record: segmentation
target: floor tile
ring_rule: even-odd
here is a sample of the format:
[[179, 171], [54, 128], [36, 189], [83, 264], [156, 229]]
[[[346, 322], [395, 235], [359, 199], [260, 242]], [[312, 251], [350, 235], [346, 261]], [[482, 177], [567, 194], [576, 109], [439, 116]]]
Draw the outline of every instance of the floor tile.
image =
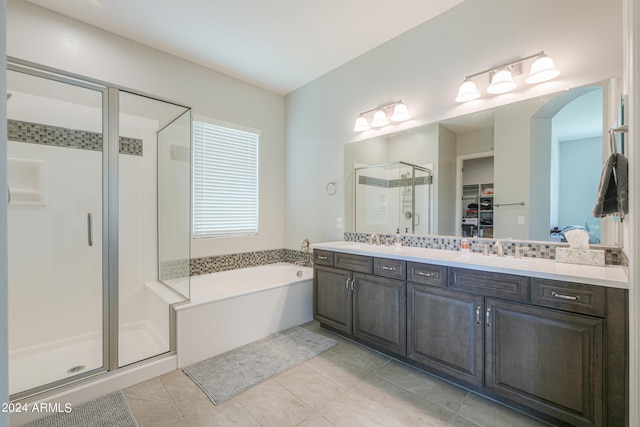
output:
[[317, 412], [335, 426], [342, 427], [376, 426], [391, 427], [396, 427], [405, 426], [401, 422], [388, 415], [380, 409], [356, 395], [348, 395], [343, 398], [332, 402], [324, 408]]
[[158, 378], [156, 378], [123, 390], [132, 413], [140, 427], [175, 427], [188, 426], [187, 422], [182, 415], [180, 411]]
[[491, 427], [540, 427], [546, 424], [450, 383], [320, 328], [317, 323], [311, 322], [302, 326], [334, 339], [340, 343], [326, 352], [271, 379], [220, 405], [214, 405], [196, 384], [181, 371], [177, 370], [123, 390], [133, 413], [141, 427], [172, 427], [239, 426], [256, 427], [275, 426], [326, 427], [337, 426], [356, 427], [360, 426]]
[[283, 427], [290, 426], [296, 426], [310, 416], [314, 412], [311, 408], [287, 390], [274, 380], [269, 380], [257, 386], [234, 398], [263, 426]]
[[392, 383], [371, 373], [368, 377], [363, 379], [356, 385], [354, 392], [361, 396], [364, 400], [405, 425], [409, 426], [442, 427], [453, 417], [454, 412], [423, 398]]
[[539, 427], [548, 426], [548, 424], [530, 417], [519, 412], [485, 398], [474, 393], [470, 393], [465, 400], [457, 414], [483, 427], [511, 427], [515, 426], [522, 427]]
[[340, 392], [347, 390], [338, 383], [328, 378], [305, 364], [302, 364], [276, 377], [275, 380], [277, 382], [291, 393], [313, 409], [317, 410], [321, 409], [340, 396]]
[[374, 371], [376, 374], [401, 387], [450, 410], [455, 412], [459, 409], [469, 392], [467, 390], [449, 383], [443, 380], [397, 361], [392, 361]]
[[191, 405], [197, 402], [204, 401], [211, 403], [209, 399], [203, 391], [186, 375], [180, 370], [176, 370], [158, 377], [159, 379], [171, 397], [178, 407], [187, 406]]
[[228, 426], [261, 427], [258, 422], [235, 398], [216, 406], [210, 401], [199, 401], [191, 405], [185, 407], [181, 407], [180, 410], [185, 419], [191, 427]]

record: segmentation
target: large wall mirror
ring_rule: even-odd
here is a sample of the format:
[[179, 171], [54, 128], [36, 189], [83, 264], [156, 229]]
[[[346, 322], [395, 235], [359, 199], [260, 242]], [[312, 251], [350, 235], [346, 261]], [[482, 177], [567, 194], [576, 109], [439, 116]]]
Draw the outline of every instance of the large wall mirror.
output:
[[[619, 79], [612, 79], [459, 117], [364, 140], [345, 145], [346, 231], [394, 233], [398, 227], [406, 231], [405, 225], [376, 222], [368, 224], [362, 213], [380, 206], [363, 206], [357, 194], [373, 181], [356, 175], [355, 171], [367, 166], [399, 161], [427, 167], [432, 171], [429, 211], [421, 215], [428, 219], [428, 234], [450, 236], [474, 236], [490, 238], [544, 241], [562, 241], [562, 231], [577, 227], [584, 228], [590, 235], [592, 244], [619, 246], [620, 228], [616, 217], [595, 218], [592, 214], [604, 159], [610, 154], [608, 129], [622, 124]], [[383, 199], [387, 202], [386, 209], [403, 211], [402, 198], [391, 195]], [[389, 216], [400, 218], [406, 215], [401, 212]], [[397, 191], [394, 185], [388, 185], [388, 192]], [[394, 208], [392, 200], [398, 200], [398, 206]]]

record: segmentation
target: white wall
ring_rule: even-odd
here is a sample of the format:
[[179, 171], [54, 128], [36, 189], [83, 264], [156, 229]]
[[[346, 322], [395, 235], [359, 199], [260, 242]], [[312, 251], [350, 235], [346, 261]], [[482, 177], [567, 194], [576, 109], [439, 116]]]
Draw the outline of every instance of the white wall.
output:
[[193, 241], [191, 255], [195, 257], [283, 247], [284, 223], [284, 97], [227, 76], [65, 17], [23, 1], [9, 0], [7, 6], [7, 55], [94, 78], [177, 102], [192, 107], [195, 114], [262, 130], [260, 145], [260, 232], [258, 236], [242, 238], [215, 239]]
[[[345, 215], [344, 186], [331, 198], [324, 197], [324, 189], [327, 182], [334, 179], [344, 185], [344, 145], [351, 142], [504, 104], [598, 81], [622, 73], [622, 1], [593, 2], [544, 0], [538, 2], [503, 0], [468, 0], [458, 6], [343, 65], [286, 96], [287, 181], [286, 186], [286, 247], [297, 248], [305, 236], [316, 242], [342, 239], [343, 231], [335, 228], [335, 218]], [[459, 86], [466, 76], [517, 58], [535, 53], [544, 49], [554, 60], [562, 75], [556, 80], [500, 96], [482, 98], [472, 103], [458, 104], [454, 101]], [[413, 119], [400, 125], [356, 134], [352, 129], [358, 113], [401, 98], [408, 107]]]
[[[6, 205], [2, 204], [0, 211], [0, 402], [9, 402], [8, 381], [8, 349], [7, 294], [8, 290], [7, 269], [7, 258]], [[6, 137], [6, 103], [0, 100], [0, 188], [6, 188]], [[6, 93], [6, 35], [5, 31], [0, 31], [0, 93]], [[6, 0], [0, 0], [0, 27], [5, 28], [6, 20]], [[8, 425], [9, 414], [4, 412], [0, 412], [0, 426]]]

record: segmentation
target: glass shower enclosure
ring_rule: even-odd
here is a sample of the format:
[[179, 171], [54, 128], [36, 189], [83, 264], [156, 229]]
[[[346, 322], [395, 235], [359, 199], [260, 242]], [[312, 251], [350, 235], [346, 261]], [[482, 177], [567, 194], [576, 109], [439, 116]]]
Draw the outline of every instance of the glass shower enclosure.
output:
[[354, 213], [354, 223], [355, 231], [361, 232], [394, 233], [398, 230], [402, 233], [421, 234], [429, 234], [431, 229], [431, 196], [432, 172], [428, 168], [401, 161], [392, 162], [360, 167], [355, 168]]
[[[183, 265], [189, 261], [190, 175], [190, 109], [185, 107], [22, 61], [10, 59], [7, 74], [7, 157], [9, 388], [12, 400], [18, 400], [55, 389], [62, 389], [82, 380], [169, 353], [172, 349], [170, 305], [188, 298], [189, 274]], [[172, 276], [181, 279], [181, 287], [174, 291], [160, 282], [159, 270], [168, 268], [159, 258], [163, 245], [172, 245], [171, 258], [183, 267]], [[158, 229], [174, 229], [170, 242], [160, 240]], [[170, 184], [158, 177], [175, 164]], [[161, 157], [165, 145], [169, 147], [170, 157]], [[164, 210], [168, 204], [174, 205], [171, 211]]]

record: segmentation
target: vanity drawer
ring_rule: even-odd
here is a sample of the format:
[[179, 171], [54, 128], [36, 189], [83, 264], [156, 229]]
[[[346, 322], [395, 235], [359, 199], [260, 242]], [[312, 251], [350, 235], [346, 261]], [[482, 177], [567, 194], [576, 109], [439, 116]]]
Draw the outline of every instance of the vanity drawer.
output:
[[532, 278], [531, 301], [533, 303], [547, 307], [560, 309], [578, 313], [602, 316], [606, 315], [606, 290], [604, 287], [570, 282], [564, 282], [546, 279]]
[[351, 271], [372, 274], [373, 270], [373, 258], [366, 256], [357, 255], [335, 252], [333, 255], [334, 267], [349, 270]]
[[530, 298], [530, 281], [529, 277], [459, 268], [449, 268], [449, 286], [450, 288], [481, 295], [523, 302], [528, 302]]
[[427, 264], [412, 262], [407, 262], [407, 280], [412, 282], [436, 286], [445, 287], [447, 275], [446, 267], [437, 265]]
[[323, 250], [317, 249], [313, 249], [313, 263], [318, 265], [333, 266], [333, 257], [334, 253], [330, 251]]
[[374, 275], [404, 280], [406, 277], [406, 261], [393, 259], [383, 258], [374, 258]]

